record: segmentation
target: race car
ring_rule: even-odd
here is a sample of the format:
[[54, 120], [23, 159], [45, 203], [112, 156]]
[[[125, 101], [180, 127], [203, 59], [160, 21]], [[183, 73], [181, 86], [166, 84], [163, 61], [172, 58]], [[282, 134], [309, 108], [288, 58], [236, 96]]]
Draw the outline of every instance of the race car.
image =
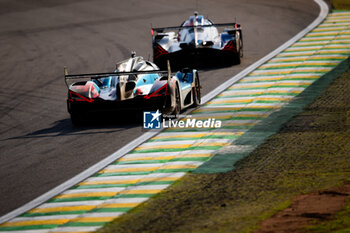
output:
[[[243, 53], [243, 47], [242, 30], [240, 24], [234, 23], [227, 23], [215, 24], [203, 16], [195, 12], [193, 16], [191, 16], [179, 27], [174, 27], [152, 28], [151, 32], [152, 36], [153, 50], [153, 61], [161, 68], [165, 68], [167, 59], [171, 62], [172, 67], [180, 68], [185, 66], [198, 67], [210, 65], [225, 65], [240, 64]], [[223, 31], [219, 33], [218, 28], [221, 27], [225, 27]]]
[[159, 110], [164, 114], [176, 116], [184, 109], [191, 106], [196, 106], [200, 104], [201, 96], [199, 76], [197, 70], [191, 69], [184, 69], [173, 74], [170, 69], [170, 64], [168, 61], [168, 69], [164, 71], [159, 69], [157, 65], [140, 57], [132, 53], [132, 57], [117, 64], [114, 72], [106, 73], [78, 74], [69, 75], [66, 67], [64, 78], [68, 88], [67, 107], [74, 125], [79, 125], [84, 122], [86, 118], [93, 113], [112, 112], [119, 114], [128, 111], [139, 111]]

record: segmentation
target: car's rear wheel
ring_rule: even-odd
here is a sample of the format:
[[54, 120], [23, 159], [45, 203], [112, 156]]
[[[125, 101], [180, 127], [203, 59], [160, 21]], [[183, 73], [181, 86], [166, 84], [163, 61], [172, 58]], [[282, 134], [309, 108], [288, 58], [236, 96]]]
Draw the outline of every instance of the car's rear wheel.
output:
[[175, 108], [173, 114], [174, 116], [175, 114], [175, 118], [180, 114], [181, 110], [181, 105], [180, 94], [179, 90], [178, 85], [175, 85]]
[[241, 59], [243, 56], [243, 42], [241, 34], [239, 34], [239, 52]]
[[241, 62], [240, 55], [238, 54], [234, 54], [233, 57], [233, 64], [235, 65], [236, 64], [240, 64]]
[[201, 96], [200, 83], [198, 75], [198, 73], [196, 73], [195, 80], [195, 86], [193, 92], [193, 106], [195, 106], [195, 107], [200, 105], [201, 101]]
[[78, 126], [80, 126], [84, 125], [85, 121], [83, 115], [79, 113], [73, 113], [69, 114], [71, 115], [71, 120], [73, 125]]
[[243, 43], [242, 38], [239, 32], [237, 32], [236, 35], [236, 45], [237, 53], [234, 54], [233, 61], [234, 64], [240, 64], [241, 62], [241, 57], [243, 57]]

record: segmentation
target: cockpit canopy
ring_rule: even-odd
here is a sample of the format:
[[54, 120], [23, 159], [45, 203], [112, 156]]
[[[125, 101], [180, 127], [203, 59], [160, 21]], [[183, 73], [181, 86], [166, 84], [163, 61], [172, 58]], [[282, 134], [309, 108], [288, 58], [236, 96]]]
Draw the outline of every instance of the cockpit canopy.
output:
[[195, 16], [190, 16], [189, 20], [186, 20], [183, 24], [182, 26], [197, 26], [210, 25], [213, 23], [207, 19], [205, 19], [203, 15], [193, 15]]
[[[190, 17], [189, 19], [185, 21], [182, 25], [184, 28], [179, 30], [178, 37], [178, 41], [181, 43], [191, 44], [189, 43], [196, 44], [194, 43], [200, 44], [204, 42], [210, 42], [210, 44], [213, 44], [214, 42], [219, 40], [219, 34], [217, 28], [213, 27], [199, 27], [202, 26], [210, 25], [214, 24], [208, 19], [205, 19], [203, 15], [196, 15], [196, 12], [195, 15]], [[194, 27], [192, 28], [185, 28], [187, 27]], [[194, 40], [197, 39], [197, 41]]]

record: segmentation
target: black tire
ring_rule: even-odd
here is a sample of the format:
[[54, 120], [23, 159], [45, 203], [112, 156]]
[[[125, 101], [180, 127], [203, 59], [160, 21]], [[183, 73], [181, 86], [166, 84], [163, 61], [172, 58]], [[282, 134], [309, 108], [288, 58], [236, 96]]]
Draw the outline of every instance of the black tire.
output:
[[233, 56], [233, 64], [236, 65], [240, 64], [241, 62], [241, 58], [239, 54], [239, 53], [235, 54]]
[[240, 64], [241, 62], [241, 57], [243, 57], [243, 43], [242, 38], [240, 33], [238, 33], [237, 32], [236, 37], [238, 37], [238, 39], [236, 39], [236, 44], [237, 52], [238, 53], [234, 54], [233, 61], [234, 64]]
[[180, 114], [181, 110], [181, 105], [180, 94], [179, 90], [178, 85], [175, 85], [175, 108], [173, 112], [173, 114], [175, 117], [176, 119], [179, 114]]
[[241, 59], [243, 56], [243, 45], [242, 34], [238, 34], [240, 35], [239, 38], [239, 52]]
[[193, 92], [193, 106], [195, 107], [200, 105], [201, 101], [201, 90], [200, 83], [198, 75], [198, 73], [196, 73], [195, 80], [195, 86]]
[[71, 116], [71, 121], [74, 126], [80, 126], [84, 125], [85, 122], [82, 116], [82, 114], [76, 113], [72, 113], [70, 114]]
[[84, 126], [91, 122], [89, 117], [88, 119], [88, 113], [84, 111], [78, 111], [74, 110], [76, 111], [70, 111], [71, 121], [74, 126]]

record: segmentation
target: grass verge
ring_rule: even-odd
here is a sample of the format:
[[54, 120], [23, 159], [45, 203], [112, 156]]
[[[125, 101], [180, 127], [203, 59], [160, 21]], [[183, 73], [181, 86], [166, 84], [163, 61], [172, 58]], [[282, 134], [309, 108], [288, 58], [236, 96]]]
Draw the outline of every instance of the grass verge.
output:
[[225, 173], [203, 174], [189, 174], [165, 191], [107, 225], [99, 231], [107, 233], [118, 232], [251, 232], [257, 227], [258, 223], [288, 206], [293, 196], [341, 185], [345, 181], [350, 179], [350, 126], [350, 70], [335, 80], [313, 103], [307, 106], [304, 112], [299, 114], [290, 121], [276, 134], [272, 136], [255, 150], [236, 164], [236, 169]]

